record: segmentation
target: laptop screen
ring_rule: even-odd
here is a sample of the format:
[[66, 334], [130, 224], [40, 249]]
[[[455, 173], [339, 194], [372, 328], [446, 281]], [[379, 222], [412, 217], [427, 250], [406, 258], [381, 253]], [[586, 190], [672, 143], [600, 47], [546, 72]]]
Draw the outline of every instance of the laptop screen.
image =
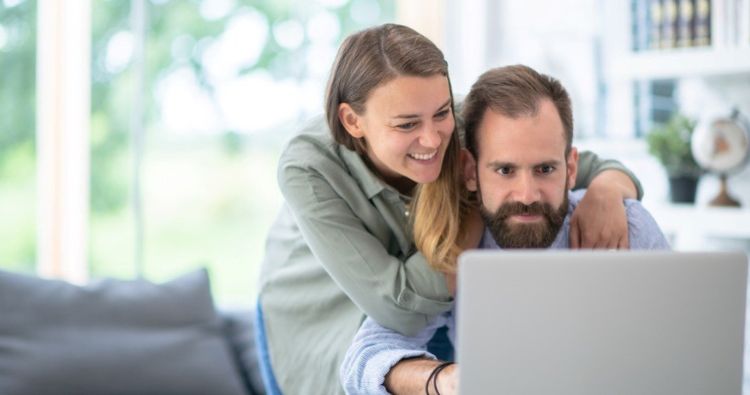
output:
[[742, 368], [747, 272], [747, 256], [743, 253], [689, 253], [630, 251], [621, 252], [541, 251], [472, 251], [460, 256], [457, 309], [458, 328], [457, 355], [460, 375], [460, 394], [496, 393], [517, 394], [740, 394], [742, 390]]

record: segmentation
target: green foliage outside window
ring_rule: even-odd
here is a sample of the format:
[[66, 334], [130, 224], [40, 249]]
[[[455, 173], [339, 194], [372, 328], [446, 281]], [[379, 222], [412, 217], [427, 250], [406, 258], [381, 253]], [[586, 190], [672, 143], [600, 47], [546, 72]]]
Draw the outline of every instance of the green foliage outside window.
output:
[[[275, 180], [275, 164], [281, 146], [311, 109], [297, 114], [295, 119], [272, 129], [250, 133], [220, 123], [210, 135], [170, 134], [162, 129], [162, 104], [157, 94], [160, 82], [177, 70], [189, 70], [214, 107], [217, 88], [205, 60], [205, 52], [241, 14], [260, 15], [265, 22], [267, 37], [257, 58], [237, 70], [241, 76], [262, 70], [275, 80], [316, 80], [323, 85], [326, 76], [308, 65], [314, 30], [306, 27], [311, 18], [323, 11], [339, 23], [330, 44], [333, 51], [344, 36], [372, 24], [393, 19], [393, 1], [350, 0], [288, 1], [252, 0], [199, 1], [152, 0], [146, 2], [147, 30], [145, 53], [145, 93], [139, 97], [145, 108], [146, 137], [143, 170], [145, 218], [145, 275], [158, 281], [199, 265], [209, 265], [220, 302], [250, 303], [258, 264], [263, 254], [264, 236], [280, 203]], [[131, 113], [135, 91], [135, 65], [128, 57], [113, 65], [110, 56], [118, 41], [132, 44], [130, 1], [92, 0], [92, 16], [90, 228], [89, 264], [93, 276], [134, 276], [134, 224], [131, 203], [132, 181]], [[0, 1], [0, 145], [0, 240], [0, 268], [33, 271], [36, 251], [35, 108], [36, 0]], [[301, 41], [291, 48], [278, 40], [274, 30], [286, 22], [301, 29]], [[218, 5], [225, 8], [216, 12], [205, 7]], [[317, 99], [322, 102], [322, 88]]]

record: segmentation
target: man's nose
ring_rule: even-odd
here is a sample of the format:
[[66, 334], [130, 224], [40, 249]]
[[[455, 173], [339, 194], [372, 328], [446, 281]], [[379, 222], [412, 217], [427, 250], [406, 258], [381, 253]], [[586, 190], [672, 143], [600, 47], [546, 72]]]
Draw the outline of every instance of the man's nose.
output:
[[541, 194], [536, 181], [533, 175], [527, 172], [519, 172], [516, 178], [516, 184], [514, 187], [514, 200], [527, 205], [540, 201]]

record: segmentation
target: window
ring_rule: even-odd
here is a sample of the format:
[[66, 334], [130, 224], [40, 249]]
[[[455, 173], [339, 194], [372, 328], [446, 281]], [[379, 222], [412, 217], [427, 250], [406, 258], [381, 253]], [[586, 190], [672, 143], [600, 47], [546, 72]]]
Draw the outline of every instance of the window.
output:
[[35, 269], [36, 251], [36, 182], [35, 115], [36, 19], [36, 2], [29, 0], [1, 0], [0, 5], [0, 86], [0, 165], [0, 241], [0, 269], [31, 272]]
[[[302, 120], [321, 112], [325, 82], [338, 45], [344, 36], [363, 27], [392, 19], [394, 12], [392, 1], [332, 0], [309, 2], [260, 2], [221, 0], [197, 2], [173, 1], [146, 1], [142, 12], [131, 10], [129, 2], [93, 0], [93, 32], [90, 239], [91, 276], [142, 276], [159, 281], [198, 266], [208, 266], [218, 301], [227, 304], [252, 304], [260, 263], [264, 253], [265, 235], [282, 203], [276, 182], [276, 162], [282, 146]], [[143, 36], [132, 27], [144, 22]], [[144, 49], [144, 61], [139, 61], [139, 46]], [[132, 137], [140, 129], [142, 140]]]

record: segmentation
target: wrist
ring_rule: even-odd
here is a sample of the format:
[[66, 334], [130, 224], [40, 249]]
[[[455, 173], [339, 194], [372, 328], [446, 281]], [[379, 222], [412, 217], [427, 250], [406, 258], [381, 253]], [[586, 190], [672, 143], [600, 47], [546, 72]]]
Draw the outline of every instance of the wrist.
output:
[[[437, 395], [454, 393], [453, 389], [455, 386], [455, 380], [452, 380], [452, 376], [454, 371], [455, 366], [455, 362], [442, 362], [434, 367], [425, 384], [425, 395]], [[450, 368], [454, 369], [450, 369], [449, 373], [445, 373], [444, 371]], [[441, 381], [441, 375], [445, 378]]]
[[616, 196], [623, 200], [626, 199], [633, 199], [637, 198], [637, 190], [634, 183], [632, 181], [627, 175], [617, 170], [605, 170], [592, 179], [588, 187], [587, 192], [592, 191], [597, 195], [599, 195], [611, 197]]
[[457, 365], [454, 363], [442, 369], [435, 379], [437, 387], [439, 391], [439, 393], [444, 395], [448, 394], [452, 394], [456, 393], [457, 389], [457, 382], [455, 378]]

